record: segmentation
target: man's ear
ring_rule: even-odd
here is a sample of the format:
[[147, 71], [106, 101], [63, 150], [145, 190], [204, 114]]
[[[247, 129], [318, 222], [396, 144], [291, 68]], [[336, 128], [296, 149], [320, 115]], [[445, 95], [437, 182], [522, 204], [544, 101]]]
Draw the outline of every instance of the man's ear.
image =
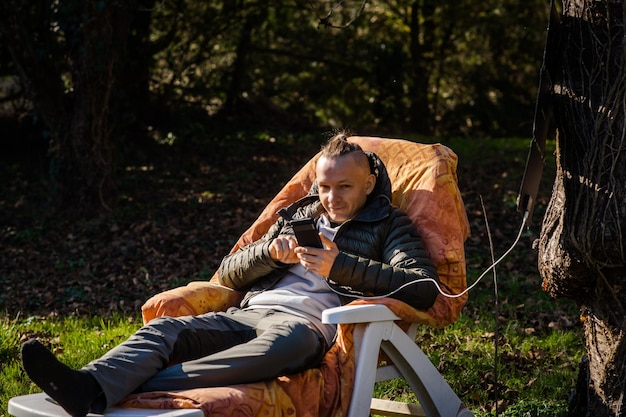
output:
[[365, 190], [367, 195], [368, 195], [373, 191], [376, 184], [376, 176], [373, 174], [369, 174], [368, 178], [367, 179], [366, 186]]

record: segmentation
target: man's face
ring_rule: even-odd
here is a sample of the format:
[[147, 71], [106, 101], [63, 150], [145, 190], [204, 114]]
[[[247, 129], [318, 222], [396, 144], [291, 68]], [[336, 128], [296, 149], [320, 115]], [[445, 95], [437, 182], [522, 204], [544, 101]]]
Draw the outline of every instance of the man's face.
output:
[[367, 197], [373, 190], [375, 183], [375, 176], [369, 172], [369, 167], [359, 163], [354, 154], [348, 154], [337, 158], [331, 158], [321, 157], [318, 161], [316, 167], [316, 177], [319, 187], [319, 198], [329, 217], [329, 220], [335, 223], [343, 223], [356, 215], [365, 204]]

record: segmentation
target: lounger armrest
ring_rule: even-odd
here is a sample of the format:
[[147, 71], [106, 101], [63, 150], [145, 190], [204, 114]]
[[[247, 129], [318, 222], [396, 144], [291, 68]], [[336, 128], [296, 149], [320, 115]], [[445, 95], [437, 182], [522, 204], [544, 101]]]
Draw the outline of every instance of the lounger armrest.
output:
[[387, 306], [378, 304], [368, 304], [364, 305], [349, 305], [327, 309], [322, 312], [322, 322], [330, 324], [351, 323], [378, 322], [380, 321], [399, 320], [401, 319], [391, 311]]

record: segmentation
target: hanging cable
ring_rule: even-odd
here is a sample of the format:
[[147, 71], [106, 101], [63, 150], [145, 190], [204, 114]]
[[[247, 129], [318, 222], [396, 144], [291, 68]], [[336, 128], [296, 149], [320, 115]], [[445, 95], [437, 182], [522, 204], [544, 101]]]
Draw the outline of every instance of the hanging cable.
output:
[[361, 299], [379, 299], [388, 297], [411, 285], [424, 282], [432, 282], [440, 293], [444, 296], [450, 298], [457, 298], [463, 296], [475, 287], [489, 271], [493, 269], [504, 259], [505, 259], [516, 246], [522, 235], [528, 219], [529, 213], [527, 210], [524, 214], [518, 235], [513, 243], [502, 256], [490, 265], [476, 280], [473, 284], [469, 286], [463, 291], [457, 294], [451, 294], [447, 293], [442, 289], [437, 281], [431, 278], [427, 278], [417, 279], [406, 283], [386, 294], [374, 296], [367, 296], [357, 295], [350, 293], [345, 293], [329, 286], [332, 291], [339, 295], [344, 296]]

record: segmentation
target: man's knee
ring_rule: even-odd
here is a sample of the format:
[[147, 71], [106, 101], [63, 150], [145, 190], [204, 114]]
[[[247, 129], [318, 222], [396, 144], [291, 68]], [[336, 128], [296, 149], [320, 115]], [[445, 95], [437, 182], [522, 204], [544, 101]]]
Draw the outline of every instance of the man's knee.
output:
[[131, 338], [147, 339], [152, 340], [174, 340], [178, 337], [179, 332], [187, 327], [180, 319], [166, 316], [153, 319], [147, 324], [141, 327]]
[[318, 331], [303, 323], [296, 322], [294, 323], [290, 323], [291, 328], [291, 332], [298, 341], [305, 345], [314, 345], [319, 343], [321, 336]]
[[299, 356], [308, 358], [309, 361], [315, 362], [321, 359], [325, 351], [325, 343], [321, 334], [309, 326], [301, 322], [286, 322], [276, 327], [282, 328], [279, 332], [285, 339], [285, 348]]

